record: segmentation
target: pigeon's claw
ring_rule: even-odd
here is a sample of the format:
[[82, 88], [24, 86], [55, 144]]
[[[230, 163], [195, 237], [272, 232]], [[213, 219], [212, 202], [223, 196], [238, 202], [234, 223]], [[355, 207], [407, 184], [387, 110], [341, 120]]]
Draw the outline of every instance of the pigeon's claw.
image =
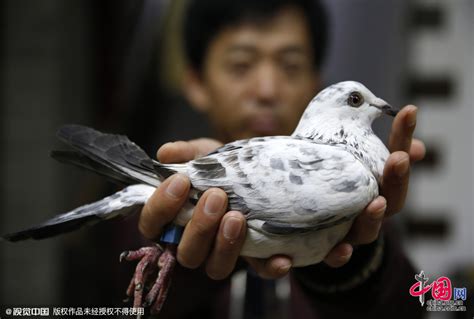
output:
[[157, 278], [153, 286], [145, 298], [144, 306], [146, 307], [152, 304], [151, 313], [154, 314], [159, 313], [166, 299], [169, 289], [171, 285], [171, 279], [173, 270], [176, 263], [176, 245], [170, 244], [166, 246], [165, 250], [159, 259], [158, 264], [160, 270]]
[[151, 257], [155, 256], [158, 258], [161, 254], [163, 252], [163, 248], [159, 245], [154, 245], [156, 246], [143, 247], [135, 251], [125, 251], [120, 254], [120, 261], [123, 261], [124, 259], [128, 261], [140, 260], [147, 257]]
[[[176, 261], [176, 244], [166, 244], [165, 249], [158, 245], [150, 247], [144, 247], [134, 251], [125, 251], [120, 256], [120, 261], [125, 260], [130, 261], [139, 260], [132, 279], [127, 289], [126, 293], [128, 297], [134, 296], [133, 307], [147, 307], [152, 306], [150, 312], [155, 315], [160, 311], [166, 299], [170, 287], [172, 274]], [[143, 299], [144, 294], [147, 296]]]
[[124, 251], [120, 254], [119, 258], [119, 262], [121, 262], [125, 259], [126, 259], [129, 253], [129, 251]]
[[142, 307], [143, 293], [147, 285], [147, 281], [150, 277], [154, 279], [158, 270], [158, 261], [164, 250], [158, 245], [155, 246], [143, 247], [135, 251], [125, 251], [120, 256], [120, 261], [125, 260], [129, 261], [140, 260], [137, 265], [133, 276], [127, 289], [126, 293], [128, 297], [134, 296], [133, 307]]

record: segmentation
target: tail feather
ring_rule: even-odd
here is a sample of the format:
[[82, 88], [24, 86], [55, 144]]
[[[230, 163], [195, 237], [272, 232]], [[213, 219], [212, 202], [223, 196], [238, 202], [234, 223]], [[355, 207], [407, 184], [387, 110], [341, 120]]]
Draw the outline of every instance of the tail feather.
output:
[[[91, 128], [78, 125], [65, 125], [58, 130], [58, 137], [73, 148], [73, 150], [63, 151], [55, 151], [51, 153], [52, 157], [62, 162], [70, 163], [80, 167], [85, 168], [124, 184], [135, 184], [101, 200], [75, 209], [65, 214], [59, 215], [39, 225], [17, 232], [6, 235], [2, 237], [9, 241], [17, 241], [30, 238], [39, 239], [50, 237], [75, 230], [85, 225], [89, 225], [105, 219], [109, 219], [121, 216], [125, 216], [135, 211], [138, 206], [143, 205], [152, 194], [162, 178], [159, 170], [155, 171], [156, 162], [149, 158], [143, 150], [125, 136], [102, 133]], [[169, 165], [169, 171], [182, 171], [186, 167], [182, 165]]]
[[40, 224], [36, 226], [20, 231], [8, 234], [2, 236], [3, 239], [11, 242], [24, 241], [22, 240], [33, 239], [38, 240], [53, 237], [65, 233], [71, 232], [78, 229], [87, 224], [91, 225], [101, 220], [96, 216], [85, 216], [82, 218], [68, 221], [58, 224], [54, 224], [48, 225]]
[[14, 242], [29, 239], [41, 239], [55, 236], [64, 233], [70, 232], [87, 225], [91, 225], [100, 221], [129, 215], [136, 211], [136, 209], [145, 203], [155, 190], [155, 187], [140, 184], [130, 186], [112, 195], [90, 204], [84, 205], [64, 214], [59, 215], [48, 220], [40, 224], [21, 231], [3, 235], [3, 239]]

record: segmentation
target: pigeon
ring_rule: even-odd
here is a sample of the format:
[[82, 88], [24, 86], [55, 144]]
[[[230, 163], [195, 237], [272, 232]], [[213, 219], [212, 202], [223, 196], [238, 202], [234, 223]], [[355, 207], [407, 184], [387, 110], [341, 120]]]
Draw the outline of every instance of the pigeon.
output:
[[[212, 187], [222, 188], [228, 195], [228, 209], [243, 212], [247, 222], [246, 240], [241, 251], [242, 256], [265, 258], [278, 254], [290, 256], [294, 268], [319, 263], [335, 245], [346, 236], [355, 218], [378, 195], [384, 166], [390, 152], [371, 129], [372, 122], [383, 113], [394, 117], [399, 110], [376, 96], [362, 84], [354, 81], [345, 81], [328, 86], [311, 100], [291, 136], [277, 136], [257, 137], [228, 143], [205, 156], [180, 164], [164, 164], [152, 159], [140, 148], [123, 135], [106, 134], [81, 125], [65, 125], [58, 132], [58, 137], [71, 146], [71, 150], [53, 152], [51, 156], [60, 161], [70, 163], [93, 171], [115, 181], [129, 186], [112, 195], [53, 218], [37, 226], [3, 236], [7, 240], [41, 239], [71, 231], [88, 224], [130, 214], [143, 206], [163, 180], [171, 175], [178, 173], [188, 176], [192, 184], [189, 199], [161, 239], [162, 244], [122, 253], [119, 260], [139, 260], [135, 273], [127, 290], [127, 296], [134, 296], [134, 307], [150, 306], [153, 313], [159, 312], [169, 290], [171, 273], [176, 262], [176, 248], [183, 228], [192, 217], [193, 209], [203, 192]], [[148, 281], [154, 283], [149, 289]]]

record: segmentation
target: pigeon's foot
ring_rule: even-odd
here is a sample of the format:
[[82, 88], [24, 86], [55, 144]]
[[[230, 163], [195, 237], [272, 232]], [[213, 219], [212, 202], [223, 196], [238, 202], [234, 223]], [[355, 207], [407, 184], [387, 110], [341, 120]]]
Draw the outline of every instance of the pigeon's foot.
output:
[[[172, 272], [176, 262], [176, 245], [167, 244], [164, 249], [159, 245], [141, 248], [135, 251], [125, 251], [120, 256], [120, 262], [124, 259], [128, 261], [140, 260], [136, 267], [134, 275], [126, 291], [128, 297], [134, 296], [133, 307], [147, 307], [151, 305], [151, 313], [155, 314], [159, 312], [165, 301], [170, 285]], [[145, 292], [145, 298], [143, 298]]]
[[166, 299], [171, 283], [171, 279], [174, 267], [176, 263], [176, 245], [167, 244], [164, 251], [160, 257], [158, 263], [160, 270], [158, 274], [157, 279], [145, 298], [144, 307], [151, 305], [151, 313], [155, 314], [159, 313]]
[[157, 246], [143, 247], [135, 251], [126, 251], [120, 254], [120, 261], [126, 260], [131, 261], [140, 260], [137, 265], [133, 276], [127, 289], [126, 293], [128, 297], [134, 296], [134, 300], [133, 307], [142, 307], [143, 292], [148, 279], [154, 280], [153, 278], [158, 271], [158, 260], [163, 251], [163, 250], [160, 246], [156, 245]]

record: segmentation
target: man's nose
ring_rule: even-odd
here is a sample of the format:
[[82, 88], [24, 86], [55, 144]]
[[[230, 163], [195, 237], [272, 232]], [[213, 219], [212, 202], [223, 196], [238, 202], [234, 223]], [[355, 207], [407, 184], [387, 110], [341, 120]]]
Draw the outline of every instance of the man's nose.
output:
[[279, 93], [279, 83], [277, 71], [275, 67], [270, 64], [263, 64], [258, 67], [255, 77], [256, 76], [255, 86], [253, 88], [255, 95], [260, 102], [267, 103], [273, 103], [277, 97]]

